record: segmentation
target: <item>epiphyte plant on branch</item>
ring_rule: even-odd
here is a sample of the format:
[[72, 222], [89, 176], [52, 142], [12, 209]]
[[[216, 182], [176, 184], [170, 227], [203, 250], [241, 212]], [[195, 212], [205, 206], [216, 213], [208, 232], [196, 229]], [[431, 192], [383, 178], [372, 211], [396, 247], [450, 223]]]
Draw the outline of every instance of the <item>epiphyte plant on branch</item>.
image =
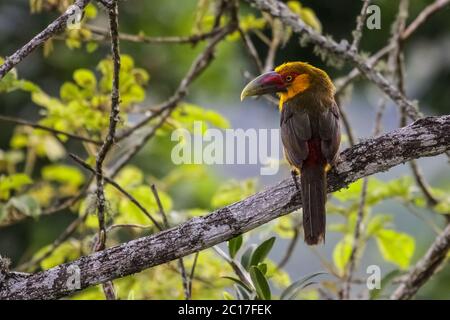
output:
[[[445, 13], [449, 0], [440, 0], [415, 8], [407, 1], [376, 3], [395, 16], [391, 26], [382, 26], [390, 33], [372, 43], [387, 43], [380, 49], [370, 45], [365, 53], [365, 39], [378, 36], [364, 27], [372, 1], [350, 2], [357, 11], [356, 26], [346, 24], [349, 40], [335, 41], [328, 33], [335, 30], [320, 2], [309, 8], [300, 1], [250, 0], [223, 0], [175, 1], [176, 5], [149, 2], [133, 3], [111, 0], [44, 0], [30, 2], [33, 19], [48, 19], [48, 13], [60, 16], [24, 45], [13, 42], [2, 47], [0, 73], [2, 137], [0, 156], [0, 228], [8, 231], [32, 224], [35, 243], [16, 238], [26, 250], [17, 250], [4, 245], [6, 232], [0, 232], [1, 254], [13, 259], [0, 258], [0, 299], [53, 299], [67, 296], [83, 299], [146, 299], [153, 298], [176, 299], [324, 299], [374, 298], [410, 299], [418, 293], [426, 297], [436, 294], [419, 290], [437, 273], [445, 278], [450, 241], [448, 184], [428, 181], [416, 159], [440, 155], [448, 157], [450, 145], [450, 116], [424, 117], [422, 112], [432, 112], [408, 98], [405, 55], [408, 41]], [[258, 192], [256, 179], [226, 181], [204, 165], [173, 166], [170, 162], [170, 134], [180, 126], [190, 130], [196, 120], [208, 127], [229, 128], [233, 123], [219, 113], [193, 103], [201, 100], [205, 106], [225, 91], [228, 105], [237, 104], [240, 86], [258, 74], [265, 74], [255, 84], [271, 86], [271, 92], [280, 91], [283, 144], [290, 164], [301, 173], [299, 186], [291, 178]], [[377, 88], [377, 97], [381, 98], [374, 116], [373, 137], [361, 139], [352, 113], [347, 113], [352, 85], [361, 75]], [[311, 264], [298, 257], [298, 240], [304, 230], [306, 243], [317, 243], [325, 237], [325, 201], [327, 192], [335, 192], [328, 202], [327, 246], [306, 247]], [[367, 256], [382, 266], [381, 288], [361, 288], [353, 284], [365, 284]], [[411, 177], [386, 180], [371, 176], [405, 162], [409, 162]], [[391, 206], [393, 201], [422, 221], [420, 232], [404, 224]], [[320, 114], [313, 109], [303, 113], [300, 90], [317, 98], [311, 106], [326, 105]], [[401, 128], [382, 133], [383, 120], [396, 111]], [[312, 65], [296, 63], [274, 68], [279, 62], [309, 60], [331, 75], [349, 73], [334, 80]], [[314, 270], [286, 272], [288, 262], [314, 266]], [[242, 67], [244, 78], [229, 62], [250, 60], [251, 66]], [[243, 95], [268, 93], [253, 83]], [[66, 28], [76, 12], [81, 12], [78, 28]], [[70, 287], [66, 286], [78, 269], [80, 280]], [[314, 81], [323, 81], [327, 90], [318, 91]], [[37, 69], [27, 73], [27, 62], [33, 60]], [[217, 245], [228, 241], [228, 255]], [[432, 238], [427, 242], [417, 235], [423, 231]], [[344, 137], [339, 154], [339, 124]], [[31, 38], [30, 29], [21, 31], [24, 37]], [[303, 207], [303, 221], [295, 212]], [[273, 252], [287, 248], [280, 258]], [[265, 96], [268, 103], [277, 103], [271, 96]], [[63, 211], [68, 220], [58, 220]]]

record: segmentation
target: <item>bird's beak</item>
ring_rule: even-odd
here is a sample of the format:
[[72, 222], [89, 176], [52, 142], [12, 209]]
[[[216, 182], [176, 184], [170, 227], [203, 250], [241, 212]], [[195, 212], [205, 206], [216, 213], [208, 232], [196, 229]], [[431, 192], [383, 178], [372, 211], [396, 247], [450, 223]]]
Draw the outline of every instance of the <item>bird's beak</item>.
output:
[[282, 78], [278, 73], [274, 71], [270, 71], [261, 75], [254, 79], [245, 86], [241, 93], [241, 102], [245, 98], [249, 96], [257, 96], [270, 93], [274, 93], [284, 91], [286, 91], [286, 86]]

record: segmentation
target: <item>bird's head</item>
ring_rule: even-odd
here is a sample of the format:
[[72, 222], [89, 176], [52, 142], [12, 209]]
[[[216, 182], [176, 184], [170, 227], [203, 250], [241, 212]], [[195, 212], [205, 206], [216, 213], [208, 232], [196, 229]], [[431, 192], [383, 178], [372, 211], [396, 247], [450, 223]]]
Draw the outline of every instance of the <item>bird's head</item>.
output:
[[262, 74], [251, 81], [243, 88], [241, 95], [241, 100], [249, 96], [259, 96], [264, 94], [277, 93], [280, 97], [280, 104], [290, 99], [299, 94], [312, 91], [314, 92], [334, 95], [335, 88], [327, 73], [322, 70], [304, 62], [289, 62], [278, 66], [275, 70]]

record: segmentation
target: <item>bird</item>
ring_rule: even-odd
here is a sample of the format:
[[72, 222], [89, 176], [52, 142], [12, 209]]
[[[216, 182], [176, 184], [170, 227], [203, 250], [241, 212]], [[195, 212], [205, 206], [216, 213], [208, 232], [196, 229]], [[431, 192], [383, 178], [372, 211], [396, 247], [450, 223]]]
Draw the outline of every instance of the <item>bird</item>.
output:
[[[273, 70], [259, 75], [245, 86], [241, 93], [241, 101], [250, 96], [257, 96], [276, 93], [279, 98], [280, 124], [280, 133], [285, 157], [291, 168], [291, 173], [295, 186], [301, 193], [303, 212], [303, 220], [304, 240], [307, 245], [316, 245], [325, 242], [326, 220], [326, 174], [337, 161], [340, 142], [341, 138], [339, 109], [334, 97], [335, 93], [335, 86], [326, 72], [308, 63], [296, 61], [284, 63]], [[300, 186], [297, 182], [298, 175], [300, 175]]]

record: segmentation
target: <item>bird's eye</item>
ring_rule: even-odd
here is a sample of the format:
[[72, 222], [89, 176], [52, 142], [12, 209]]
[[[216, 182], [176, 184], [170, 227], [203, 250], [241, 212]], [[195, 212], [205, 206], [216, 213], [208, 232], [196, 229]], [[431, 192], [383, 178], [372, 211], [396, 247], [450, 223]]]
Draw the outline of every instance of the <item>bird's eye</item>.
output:
[[287, 75], [289, 76], [286, 76], [285, 80], [287, 81], [285, 82], [291, 82], [293, 78], [291, 75]]

